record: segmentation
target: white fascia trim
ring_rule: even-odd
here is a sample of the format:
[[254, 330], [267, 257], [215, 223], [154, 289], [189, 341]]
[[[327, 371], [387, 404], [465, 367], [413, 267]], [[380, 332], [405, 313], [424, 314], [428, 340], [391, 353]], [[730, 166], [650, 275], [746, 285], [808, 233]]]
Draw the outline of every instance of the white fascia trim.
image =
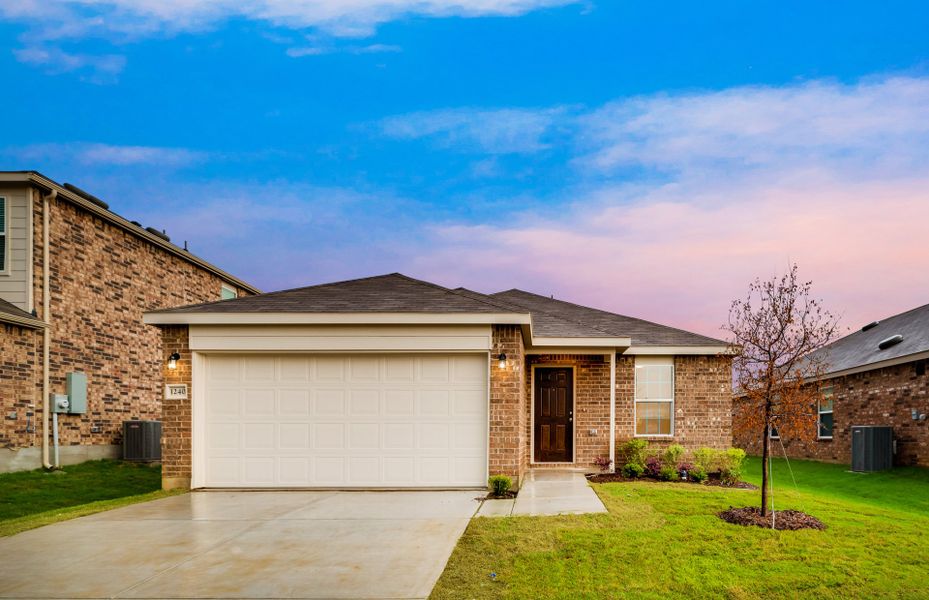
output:
[[553, 346], [551, 347], [529, 347], [525, 349], [525, 355], [559, 355], [563, 354], [584, 355], [599, 355], [603, 356], [615, 354], [617, 351], [621, 352], [622, 348], [605, 347], [561, 346]]
[[929, 351], [916, 353], [907, 355], [843, 370], [825, 374], [819, 380], [827, 380], [849, 375], [898, 365], [923, 359], [929, 358]]
[[646, 347], [631, 347], [625, 350], [622, 354], [629, 355], [706, 355], [733, 354], [732, 349], [728, 346], [648, 346]]
[[239, 313], [170, 313], [150, 312], [143, 315], [144, 323], [153, 325], [234, 325], [295, 324], [340, 325], [370, 324], [383, 325], [399, 325], [416, 324], [423, 325], [512, 324], [529, 324], [529, 314], [495, 313], [275, 313], [271, 312]]
[[563, 337], [540, 337], [532, 336], [532, 347], [554, 346], [571, 347], [588, 347], [605, 348], [628, 347], [631, 343], [631, 338], [627, 337], [607, 337], [599, 338]]

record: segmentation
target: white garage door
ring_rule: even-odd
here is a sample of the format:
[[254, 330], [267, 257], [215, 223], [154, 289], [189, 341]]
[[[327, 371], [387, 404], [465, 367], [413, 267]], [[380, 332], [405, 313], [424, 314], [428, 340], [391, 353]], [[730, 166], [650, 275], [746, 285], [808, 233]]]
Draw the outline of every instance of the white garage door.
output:
[[193, 460], [203, 473], [195, 473], [195, 481], [206, 487], [406, 487], [481, 486], [486, 485], [487, 453], [487, 355], [362, 355], [354, 356], [254, 355], [215, 355], [205, 358], [204, 423], [197, 434], [204, 438], [194, 449], [204, 455]]

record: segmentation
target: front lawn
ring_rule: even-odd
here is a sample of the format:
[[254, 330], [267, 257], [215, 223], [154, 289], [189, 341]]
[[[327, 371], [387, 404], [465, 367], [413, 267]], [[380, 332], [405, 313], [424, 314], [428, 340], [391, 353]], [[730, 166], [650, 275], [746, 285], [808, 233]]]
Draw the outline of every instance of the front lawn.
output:
[[39, 470], [2, 474], [0, 478], [0, 536], [8, 535], [50, 523], [124, 505], [169, 495], [161, 490], [161, 467], [107, 460], [87, 462], [50, 472]]
[[[798, 484], [795, 490], [784, 461], [774, 461], [775, 506], [803, 510], [823, 520], [828, 530], [780, 531], [730, 525], [717, 518], [715, 513], [728, 507], [758, 504], [761, 492], [648, 482], [598, 484], [594, 487], [608, 509], [609, 514], [553, 517], [478, 518], [472, 521], [433, 592], [432, 598], [657, 598], [680, 597], [745, 598], [824, 598], [925, 597], [925, 565], [929, 563], [929, 544], [925, 543], [929, 521], [929, 470], [901, 469], [879, 474], [852, 474], [845, 467], [805, 461], [790, 461]], [[760, 461], [748, 460], [744, 471], [749, 482], [760, 483]]]

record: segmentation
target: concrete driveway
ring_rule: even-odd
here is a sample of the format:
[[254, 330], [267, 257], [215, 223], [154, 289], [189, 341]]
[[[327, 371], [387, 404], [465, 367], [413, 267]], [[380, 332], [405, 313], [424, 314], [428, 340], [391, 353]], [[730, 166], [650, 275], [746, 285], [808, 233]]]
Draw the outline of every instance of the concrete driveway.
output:
[[31, 598], [424, 598], [430, 593], [460, 535], [478, 507], [476, 491], [415, 492], [201, 492], [167, 498], [64, 522], [0, 539], [0, 597]]

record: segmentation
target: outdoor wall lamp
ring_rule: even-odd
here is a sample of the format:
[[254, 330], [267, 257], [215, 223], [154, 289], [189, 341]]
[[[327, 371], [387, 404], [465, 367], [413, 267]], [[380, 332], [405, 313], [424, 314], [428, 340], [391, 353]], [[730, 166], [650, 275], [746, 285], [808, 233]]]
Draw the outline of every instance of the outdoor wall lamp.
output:
[[507, 363], [507, 357], [505, 353], [500, 353], [498, 357], [498, 365], [500, 369], [506, 369]]
[[173, 370], [177, 368], [177, 362], [181, 357], [178, 352], [174, 352], [169, 356], [167, 365], [169, 369]]

